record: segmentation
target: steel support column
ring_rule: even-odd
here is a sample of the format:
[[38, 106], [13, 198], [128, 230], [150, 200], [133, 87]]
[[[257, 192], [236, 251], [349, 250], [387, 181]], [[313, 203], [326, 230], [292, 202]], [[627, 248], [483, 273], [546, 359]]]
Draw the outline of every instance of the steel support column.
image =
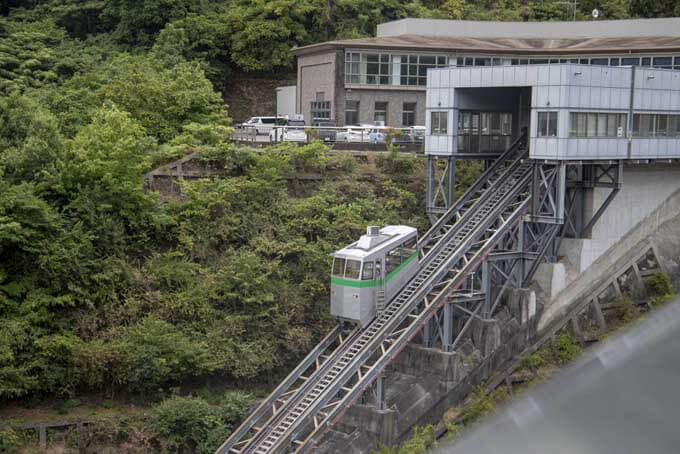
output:
[[455, 196], [455, 182], [456, 158], [452, 156], [447, 156], [427, 155], [427, 214], [430, 221], [432, 223], [453, 204]]

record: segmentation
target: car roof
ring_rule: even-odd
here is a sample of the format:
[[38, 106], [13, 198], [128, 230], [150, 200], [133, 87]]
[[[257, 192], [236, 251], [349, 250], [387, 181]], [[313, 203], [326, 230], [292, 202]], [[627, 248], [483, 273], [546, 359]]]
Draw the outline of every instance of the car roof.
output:
[[388, 247], [403, 241], [404, 237], [417, 233], [417, 229], [413, 227], [401, 225], [389, 225], [380, 229], [380, 236], [384, 238], [369, 249], [365, 249], [357, 247], [361, 239], [335, 252], [333, 255], [337, 257], [349, 259], [356, 259], [360, 260], [372, 255], [377, 251]]

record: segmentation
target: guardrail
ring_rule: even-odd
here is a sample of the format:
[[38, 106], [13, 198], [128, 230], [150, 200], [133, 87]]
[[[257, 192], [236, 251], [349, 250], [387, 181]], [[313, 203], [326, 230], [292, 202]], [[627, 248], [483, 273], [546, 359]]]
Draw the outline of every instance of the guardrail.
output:
[[379, 151], [387, 149], [388, 144], [394, 145], [405, 151], [422, 152], [424, 148], [424, 129], [404, 128], [374, 127], [363, 126], [359, 127], [296, 126], [262, 125], [243, 125], [236, 129], [233, 135], [234, 140], [256, 146], [267, 146], [283, 142], [306, 144], [314, 140], [319, 140], [336, 149], [372, 150]]

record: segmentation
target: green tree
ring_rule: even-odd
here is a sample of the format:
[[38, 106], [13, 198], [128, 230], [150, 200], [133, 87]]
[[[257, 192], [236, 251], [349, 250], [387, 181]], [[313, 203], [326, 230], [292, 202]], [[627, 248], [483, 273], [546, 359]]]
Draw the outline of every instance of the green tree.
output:
[[675, 0], [630, 0], [630, 11], [633, 16], [649, 18], [660, 17], [667, 17], [680, 16], [680, 4]]
[[163, 438], [163, 452], [185, 452], [212, 453], [224, 439], [228, 435], [228, 431], [221, 419], [219, 409], [210, 405], [200, 398], [176, 396], [166, 400], [153, 408], [151, 415], [151, 423], [154, 430]]
[[0, 100], [0, 166], [4, 171], [4, 177], [16, 182], [37, 180], [42, 172], [54, 172], [56, 162], [61, 154], [62, 144], [56, 118], [48, 111], [37, 104], [34, 100], [24, 96], [14, 94]]
[[231, 39], [231, 60], [245, 71], [256, 71], [267, 70], [278, 67], [288, 67], [292, 62], [291, 47], [309, 42], [311, 36], [309, 28], [311, 16], [319, 12], [318, 7], [308, 0], [277, 0], [273, 1], [265, 0], [235, 0], [227, 16], [227, 24], [232, 32]]
[[109, 0], [104, 13], [118, 23], [116, 34], [120, 40], [133, 44], [150, 45], [154, 35], [162, 29], [167, 22], [184, 17], [191, 13], [200, 13], [203, 5], [202, 0]]
[[199, 61], [207, 76], [215, 86], [222, 90], [226, 89], [230, 68], [230, 47], [232, 31], [227, 22], [227, 18], [223, 15], [201, 15], [199, 16], [191, 16], [171, 22], [160, 32], [153, 47], [153, 53], [157, 59], [164, 61], [171, 66], [186, 61]]

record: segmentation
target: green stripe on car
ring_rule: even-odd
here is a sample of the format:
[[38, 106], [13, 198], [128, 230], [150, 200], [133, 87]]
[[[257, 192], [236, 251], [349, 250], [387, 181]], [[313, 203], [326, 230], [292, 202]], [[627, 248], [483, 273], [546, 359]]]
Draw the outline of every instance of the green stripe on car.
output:
[[359, 288], [366, 288], [384, 285], [385, 283], [389, 281], [397, 274], [404, 269], [407, 264], [417, 258], [417, 251], [411, 255], [401, 264], [395, 269], [387, 275], [385, 279], [375, 280], [367, 280], [363, 281], [359, 280], [352, 280], [331, 276], [331, 284]]

